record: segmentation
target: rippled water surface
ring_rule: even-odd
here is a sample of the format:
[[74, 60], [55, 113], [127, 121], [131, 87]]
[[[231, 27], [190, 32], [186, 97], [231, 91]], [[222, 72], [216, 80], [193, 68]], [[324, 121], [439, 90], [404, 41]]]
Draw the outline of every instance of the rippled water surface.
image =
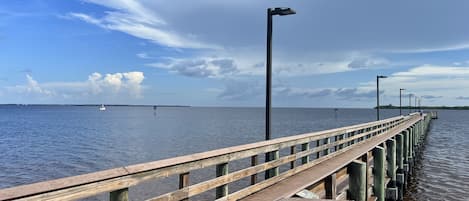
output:
[[[163, 107], [154, 112], [152, 107], [107, 107], [107, 111], [101, 113], [97, 107], [73, 106], [0, 106], [0, 188], [8, 187], [102, 170], [132, 164], [151, 161], [224, 147], [260, 141], [264, 139], [264, 108], [202, 108], [196, 107], [182, 108]], [[406, 198], [410, 200], [462, 200], [469, 195], [469, 153], [467, 134], [469, 112], [459, 111], [440, 111], [440, 118], [433, 123], [422, 160], [418, 165], [417, 176], [410, 187], [412, 194]], [[340, 109], [336, 112], [332, 109], [276, 108], [273, 112], [273, 138], [361, 123], [375, 120], [375, 109]], [[148, 187], [131, 188], [131, 193], [148, 197], [147, 192], [166, 191], [156, 184]], [[383, 118], [399, 115], [399, 110], [383, 110], [381, 114]], [[174, 188], [177, 184], [177, 180], [173, 179], [172, 183], [164, 183], [163, 187]], [[211, 170], [200, 175], [213, 174]], [[194, 176], [191, 180], [196, 181], [201, 178]], [[106, 197], [93, 198], [100, 201]]]
[[469, 200], [469, 111], [439, 111], [439, 119], [432, 122], [430, 131], [426, 139], [425, 146], [420, 159], [416, 165], [415, 175], [410, 184], [408, 193], [405, 200], [458, 200], [465, 201]]

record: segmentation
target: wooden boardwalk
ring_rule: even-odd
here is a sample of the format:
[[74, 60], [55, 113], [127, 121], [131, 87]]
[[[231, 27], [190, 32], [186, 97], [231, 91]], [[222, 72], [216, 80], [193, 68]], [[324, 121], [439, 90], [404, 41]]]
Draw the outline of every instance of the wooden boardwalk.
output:
[[[133, 200], [128, 194], [129, 188], [150, 181], [159, 180], [179, 174], [179, 189], [147, 199], [153, 201], [187, 200], [194, 196], [215, 189], [215, 200], [310, 200], [314, 199], [355, 200], [359, 201], [370, 200], [401, 200], [415, 160], [426, 134], [430, 121], [436, 113], [426, 114], [413, 113], [407, 116], [400, 116], [383, 120], [329, 130], [298, 135], [215, 150], [157, 161], [123, 167], [87, 174], [9, 188], [0, 190], [0, 200], [73, 200], [85, 198], [108, 192], [111, 201]], [[213, 167], [216, 177], [197, 183], [190, 183], [191, 172], [209, 167]], [[246, 168], [229, 172], [230, 163], [243, 161], [243, 159], [251, 159]], [[242, 179], [249, 179], [251, 183], [238, 191], [230, 191], [229, 186]], [[273, 154], [273, 161], [264, 161], [258, 160], [266, 154]], [[288, 154], [280, 156], [280, 152], [288, 152]]]

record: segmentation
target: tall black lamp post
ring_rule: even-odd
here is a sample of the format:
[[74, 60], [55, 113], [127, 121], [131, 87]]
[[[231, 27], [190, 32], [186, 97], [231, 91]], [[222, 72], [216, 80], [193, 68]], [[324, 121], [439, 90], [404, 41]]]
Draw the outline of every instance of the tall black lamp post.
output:
[[406, 90], [402, 88], [400, 88], [400, 108], [399, 106], [400, 111], [400, 115], [402, 115], [402, 91]]
[[[282, 16], [296, 14], [294, 10], [290, 8], [267, 8], [267, 43], [266, 66], [266, 107], [265, 122], [266, 120], [265, 129], [265, 140], [271, 140], [271, 93], [272, 83], [271, 85], [272, 77], [272, 16], [277, 15]], [[273, 153], [266, 153], [266, 161], [270, 161], [274, 158]], [[274, 172], [269, 169], [266, 173], [266, 178], [270, 178], [270, 177], [274, 176]]]
[[266, 67], [266, 115], [265, 136], [265, 140], [270, 140], [271, 138], [271, 88], [272, 72], [272, 15], [278, 15], [282, 16], [287, 15], [291, 15], [297, 13], [293, 9], [289, 8], [268, 8], [267, 11], [267, 44]]
[[380, 120], [379, 113], [380, 115], [379, 110], [380, 106], [379, 99], [379, 79], [382, 78], [387, 78], [387, 76], [379, 75], [377, 75], [376, 80], [377, 92], [376, 96], [377, 94], [377, 107], [376, 105], [377, 113], [377, 120]]

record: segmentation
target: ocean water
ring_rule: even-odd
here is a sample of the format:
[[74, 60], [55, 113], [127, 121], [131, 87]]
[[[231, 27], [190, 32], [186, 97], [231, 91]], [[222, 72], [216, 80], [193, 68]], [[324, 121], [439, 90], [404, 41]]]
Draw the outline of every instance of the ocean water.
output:
[[[105, 112], [100, 112], [97, 107], [83, 106], [0, 106], [0, 188], [9, 187], [92, 172], [127, 165], [151, 161], [225, 147], [260, 141], [264, 140], [264, 108], [223, 108], [183, 107], [161, 107], [154, 111], [152, 107], [137, 107], [109, 106]], [[469, 176], [469, 162], [466, 132], [468, 130], [466, 122], [469, 112], [461, 111], [440, 111], [440, 118], [433, 123], [422, 158], [409, 189], [413, 193], [406, 198], [410, 200], [462, 200], [468, 196]], [[375, 120], [376, 110], [368, 109], [340, 109], [336, 112], [332, 109], [292, 108], [274, 108], [272, 116], [272, 137], [274, 138], [356, 124]], [[177, 180], [171, 181], [162, 181], [167, 190], [156, 183], [139, 188], [131, 188], [131, 194], [139, 198], [152, 197], [148, 192], [165, 192], [177, 185]], [[382, 118], [398, 116], [399, 110], [382, 110]], [[193, 176], [192, 181], [202, 180], [202, 177]], [[214, 171], [201, 171], [201, 175], [209, 174]], [[432, 199], [440, 195], [446, 199]], [[105, 196], [98, 197], [93, 200], [105, 199]], [[209, 196], [200, 199], [210, 199]]]

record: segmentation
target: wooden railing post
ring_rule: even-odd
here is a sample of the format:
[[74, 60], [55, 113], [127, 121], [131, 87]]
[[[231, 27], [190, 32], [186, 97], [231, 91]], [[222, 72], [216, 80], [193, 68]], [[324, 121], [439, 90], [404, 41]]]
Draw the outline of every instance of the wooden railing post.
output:
[[[323, 140], [324, 143], [322, 144], [326, 145], [330, 143], [330, 137], [328, 137]], [[323, 150], [323, 156], [328, 155], [330, 152], [330, 148], [326, 148], [328, 149]]]
[[[256, 166], [258, 163], [258, 155], [253, 155], [255, 156], [251, 156], [251, 166]], [[257, 174], [253, 174], [252, 176], [251, 174], [251, 185], [253, 185], [257, 183]]]
[[[316, 147], [322, 146], [321, 145], [321, 140], [317, 140], [316, 143]], [[316, 157], [317, 159], [321, 157], [321, 151], [320, 151], [316, 153]]]
[[110, 192], [110, 201], [127, 201], [129, 200], [128, 195], [128, 188], [123, 188], [125, 189], [121, 189], [114, 191]]
[[[228, 174], [228, 163], [221, 163], [223, 164], [218, 164], [216, 167], [216, 176], [219, 177]], [[228, 195], [228, 185], [226, 184], [224, 185], [222, 185], [216, 188], [216, 199], [224, 197]]]
[[[189, 186], [189, 172], [185, 172], [187, 173], [183, 173], [179, 175], [179, 189], [181, 189], [185, 187]], [[189, 200], [189, 196], [187, 196], [187, 198], [180, 201], [185, 201]]]
[[[296, 146], [291, 146], [290, 149], [290, 154], [293, 155], [296, 153]], [[292, 161], [290, 163], [290, 169], [294, 169], [295, 168], [296, 160]]]
[[[347, 134], [341, 134], [339, 137], [339, 141], [345, 139], [345, 135]], [[339, 144], [338, 148], [339, 150], [344, 148], [344, 144], [346, 145], [347, 143], [341, 143], [343, 144]]]
[[[266, 171], [265, 172], [265, 179], [268, 179], [278, 175], [279, 173], [279, 169], [278, 167], [274, 167], [274, 168], [269, 169]], [[269, 160], [266, 160], [266, 162], [274, 160], [277, 160], [279, 157], [279, 151], [277, 150], [275, 151], [271, 151], [273, 152], [266, 153], [266, 159], [269, 158]]]
[[[301, 158], [301, 164], [305, 164], [309, 162], [310, 158], [309, 154], [308, 156], [305, 156]], [[301, 151], [304, 151], [309, 150], [309, 143], [305, 143], [301, 144]]]

